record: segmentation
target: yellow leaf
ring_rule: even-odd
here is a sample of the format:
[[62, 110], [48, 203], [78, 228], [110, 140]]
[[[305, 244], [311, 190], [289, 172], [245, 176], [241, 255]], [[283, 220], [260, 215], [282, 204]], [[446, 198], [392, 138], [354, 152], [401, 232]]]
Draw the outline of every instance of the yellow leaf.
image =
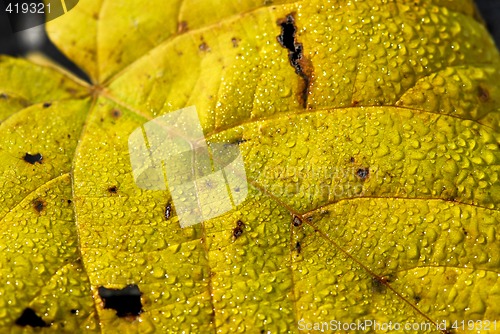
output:
[[[415, 331], [498, 332], [500, 316], [500, 229], [500, 118], [499, 53], [469, 0], [275, 1], [176, 0], [147, 2], [82, 0], [70, 12], [46, 24], [51, 40], [91, 77], [92, 84], [81, 81], [59, 68], [40, 66], [25, 60], [0, 56], [0, 296], [0, 332], [94, 333], [148, 333], [207, 332], [294, 333], [323, 329], [329, 332], [371, 332]], [[182, 203], [176, 201], [174, 187], [152, 190], [141, 187], [131, 161], [139, 144], [153, 151], [155, 139], [146, 132], [165, 116], [194, 105], [211, 153], [216, 145], [241, 153], [245, 175], [235, 173], [232, 178], [249, 190], [244, 201], [225, 213], [192, 226], [181, 228]], [[240, 192], [229, 181], [219, 189], [208, 181], [204, 187], [216, 197], [223, 191]], [[130, 139], [135, 130], [150, 137], [142, 144]], [[190, 161], [183, 165], [171, 164], [182, 176]]]

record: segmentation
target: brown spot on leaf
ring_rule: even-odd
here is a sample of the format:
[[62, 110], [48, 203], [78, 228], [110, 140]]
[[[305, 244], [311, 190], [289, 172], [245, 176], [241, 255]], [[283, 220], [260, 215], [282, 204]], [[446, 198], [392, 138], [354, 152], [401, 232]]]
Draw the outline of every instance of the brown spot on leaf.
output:
[[478, 96], [481, 102], [488, 102], [490, 99], [490, 94], [488, 89], [487, 88], [480, 85], [478, 87]]
[[51, 106], [53, 104], [49, 102], [45, 102], [44, 104], [43, 102], [43, 108], [47, 108]]
[[122, 116], [122, 112], [121, 111], [117, 109], [113, 109], [111, 112], [111, 116], [115, 119], [117, 119], [121, 117]]
[[103, 308], [116, 310], [116, 315], [119, 317], [138, 317], [142, 312], [141, 293], [137, 285], [128, 285], [122, 289], [109, 289], [102, 286], [98, 288], [98, 293], [103, 302]]
[[38, 198], [33, 201], [33, 206], [35, 210], [39, 213], [43, 211], [43, 210], [46, 206], [46, 204], [42, 199]]
[[189, 29], [187, 21], [180, 21], [178, 24], [177, 30], [179, 34], [187, 32]]
[[76, 95], [78, 92], [76, 89], [72, 88], [66, 88], [65, 91], [72, 95]]
[[0, 95], [0, 99], [7, 99], [9, 96], [5, 93], [1, 93]]
[[233, 229], [233, 235], [235, 239], [236, 239], [242, 235], [244, 231], [245, 225], [241, 220], [238, 220], [236, 224], [238, 225]]
[[237, 48], [239, 45], [239, 41], [241, 40], [235, 37], [234, 36], [231, 40], [232, 43], [234, 48]]
[[199, 46], [199, 50], [203, 52], [210, 52], [211, 50], [210, 48], [206, 42], [202, 42]]
[[45, 322], [40, 316], [38, 316], [34, 310], [30, 308], [25, 308], [22, 313], [20, 317], [16, 319], [15, 324], [19, 326], [26, 327], [26, 326], [35, 327], [49, 327], [50, 325]]
[[26, 153], [23, 158], [25, 162], [32, 164], [39, 163], [41, 164], [43, 159], [42, 155], [39, 153], [35, 153], [37, 154], [32, 155], [28, 153]]
[[386, 291], [387, 285], [390, 281], [387, 277], [381, 276], [383, 277], [373, 277], [372, 280], [372, 291], [376, 293], [385, 293]]

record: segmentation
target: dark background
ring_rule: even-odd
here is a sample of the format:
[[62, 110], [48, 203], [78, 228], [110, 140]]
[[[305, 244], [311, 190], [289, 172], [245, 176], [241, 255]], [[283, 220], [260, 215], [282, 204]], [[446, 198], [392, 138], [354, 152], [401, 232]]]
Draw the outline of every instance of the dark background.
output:
[[[48, 39], [42, 26], [38, 26], [38, 28], [29, 30], [29, 32], [25, 30], [17, 33], [13, 33], [8, 20], [4, 13], [0, 13], [0, 54], [7, 54], [17, 56], [22, 56], [30, 51], [39, 50], [55, 60], [62, 65], [83, 77], [85, 76], [68, 60], [64, 57]], [[487, 25], [488, 29], [494, 38], [498, 48], [500, 45], [500, 0], [476, 0], [477, 5]], [[3, 1], [0, 0], [0, 11], [4, 12], [2, 6]], [[39, 16], [33, 19], [43, 20], [43, 17]]]

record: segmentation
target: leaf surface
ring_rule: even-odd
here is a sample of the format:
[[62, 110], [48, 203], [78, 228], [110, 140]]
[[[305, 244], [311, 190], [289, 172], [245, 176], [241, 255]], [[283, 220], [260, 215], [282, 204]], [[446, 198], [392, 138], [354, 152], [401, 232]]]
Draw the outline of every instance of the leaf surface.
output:
[[[281, 1], [223, 1], [119, 2], [82, 0], [72, 11], [46, 24], [51, 39], [91, 77], [92, 84], [83, 83], [57, 69], [42, 67], [20, 59], [0, 57], [0, 186], [3, 192], [0, 201], [0, 326], [4, 331], [30, 332], [34, 326], [18, 324], [27, 308], [41, 318], [42, 332], [256, 332], [299, 332], [307, 324], [336, 320], [344, 323], [372, 320], [382, 323], [433, 323], [428, 332], [439, 332], [435, 326], [446, 319], [449, 330], [453, 320], [499, 320], [500, 216], [499, 54], [470, 1]], [[143, 190], [134, 182], [127, 139], [132, 132], [154, 118], [194, 104], [208, 142], [239, 146], [248, 180], [248, 197], [235, 210], [191, 227], [181, 228], [177, 214], [165, 214], [172, 201], [169, 191]], [[136, 285], [141, 293], [142, 314], [119, 317], [99, 292], [99, 288], [119, 289]], [[294, 64], [293, 52], [301, 53]]]

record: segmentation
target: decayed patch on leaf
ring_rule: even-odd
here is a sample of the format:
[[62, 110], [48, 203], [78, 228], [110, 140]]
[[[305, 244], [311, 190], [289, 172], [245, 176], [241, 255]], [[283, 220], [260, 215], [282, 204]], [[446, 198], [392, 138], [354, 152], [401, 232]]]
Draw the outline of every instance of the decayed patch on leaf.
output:
[[387, 277], [373, 277], [372, 280], [372, 288], [373, 292], [378, 293], [385, 293], [387, 288], [387, 285], [390, 281], [391, 280]]
[[309, 89], [312, 81], [313, 66], [311, 61], [304, 56], [303, 44], [297, 41], [296, 35], [297, 33], [297, 29], [295, 22], [294, 13], [290, 13], [285, 18], [278, 20], [277, 24], [282, 28], [281, 34], [276, 38], [283, 48], [288, 49], [288, 54], [290, 63], [302, 80], [302, 82], [299, 90], [301, 94], [299, 98], [303, 107], [307, 108], [307, 101], [309, 93]]

